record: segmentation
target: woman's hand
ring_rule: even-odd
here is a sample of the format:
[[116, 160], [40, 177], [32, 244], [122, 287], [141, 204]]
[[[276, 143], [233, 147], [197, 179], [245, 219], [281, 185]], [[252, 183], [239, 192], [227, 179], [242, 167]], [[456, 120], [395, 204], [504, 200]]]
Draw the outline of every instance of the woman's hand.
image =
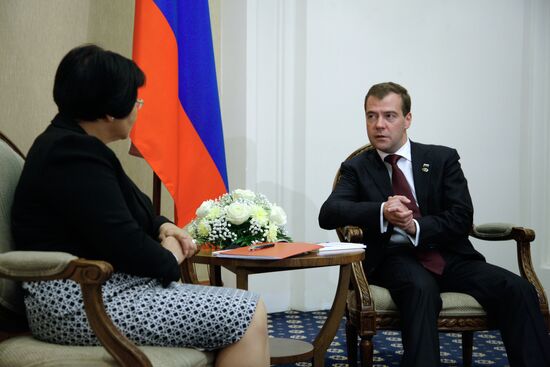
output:
[[180, 245], [178, 240], [175, 237], [169, 236], [167, 237], [166, 237], [161, 241], [161, 245], [168, 250], [173, 253], [177, 260], [179, 266], [181, 263], [185, 258], [185, 256]]
[[165, 223], [160, 226], [159, 231], [159, 238], [162, 242], [167, 238], [171, 237], [176, 239], [180, 245], [184, 258], [188, 258], [193, 256], [197, 251], [197, 247], [194, 241], [188, 233], [181, 228], [178, 227], [172, 223]]
[[174, 224], [169, 222], [162, 224], [159, 228], [159, 241], [163, 241], [165, 237], [170, 236], [176, 237], [175, 233], [179, 233], [181, 235], [186, 235], [185, 231]]

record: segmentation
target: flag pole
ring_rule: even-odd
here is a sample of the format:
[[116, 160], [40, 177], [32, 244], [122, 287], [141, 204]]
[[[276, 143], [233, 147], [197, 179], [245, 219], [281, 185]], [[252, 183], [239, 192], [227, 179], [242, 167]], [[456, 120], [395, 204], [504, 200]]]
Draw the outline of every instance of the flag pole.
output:
[[157, 174], [153, 171], [153, 206], [154, 212], [157, 216], [160, 215], [161, 201], [161, 181]]

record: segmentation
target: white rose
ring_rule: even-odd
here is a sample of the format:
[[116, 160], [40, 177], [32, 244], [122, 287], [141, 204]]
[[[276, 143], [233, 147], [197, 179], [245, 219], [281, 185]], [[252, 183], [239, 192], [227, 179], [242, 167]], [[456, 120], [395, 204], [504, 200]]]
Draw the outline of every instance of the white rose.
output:
[[279, 226], [284, 226], [287, 222], [287, 216], [283, 209], [277, 205], [273, 205], [271, 209], [270, 217], [270, 221], [275, 224]]
[[244, 200], [253, 201], [256, 196], [254, 192], [250, 190], [237, 189], [233, 191], [232, 195], [235, 200], [240, 198]]
[[245, 222], [249, 219], [250, 215], [250, 210], [248, 206], [238, 202], [235, 202], [227, 207], [227, 219], [231, 224], [239, 225]]
[[213, 205], [213, 201], [211, 200], [206, 200], [208, 201], [204, 201], [196, 211], [196, 213], [197, 217], [202, 218], [203, 218], [206, 216], [207, 216]]

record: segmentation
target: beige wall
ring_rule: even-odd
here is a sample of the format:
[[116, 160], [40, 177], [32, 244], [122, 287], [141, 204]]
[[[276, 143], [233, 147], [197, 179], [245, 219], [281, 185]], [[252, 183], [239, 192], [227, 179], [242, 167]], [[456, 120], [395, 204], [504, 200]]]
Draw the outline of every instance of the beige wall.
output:
[[[27, 152], [35, 137], [46, 128], [57, 110], [52, 97], [53, 82], [55, 71], [60, 60], [71, 48], [84, 43], [94, 43], [131, 58], [134, 14], [134, 0], [128, 0], [0, 0], [0, 129], [18, 145], [23, 152]], [[122, 141], [109, 145], [116, 153], [129, 175], [145, 193], [152, 194], [152, 172], [145, 161], [128, 155], [129, 141]], [[171, 218], [174, 209], [168, 194], [164, 190], [163, 195], [162, 210], [165, 215]]]
[[[53, 83], [55, 71], [62, 57], [73, 47], [86, 43], [95, 43], [102, 47], [119, 53], [127, 57], [131, 57], [134, 19], [134, 0], [0, 0], [0, 130], [5, 134], [26, 153], [34, 140], [47, 126], [57, 111], [52, 95]], [[152, 171], [144, 160], [128, 155], [129, 141], [120, 141], [110, 145], [121, 161], [127, 173], [145, 193], [152, 196]], [[219, 55], [220, 41], [220, 29], [219, 24], [220, 0], [209, 0], [212, 17], [213, 38], [216, 56]], [[163, 186], [161, 210], [162, 214], [169, 218], [173, 219], [173, 203], [169, 194]], [[198, 267], [200, 279], [207, 277], [204, 268]]]

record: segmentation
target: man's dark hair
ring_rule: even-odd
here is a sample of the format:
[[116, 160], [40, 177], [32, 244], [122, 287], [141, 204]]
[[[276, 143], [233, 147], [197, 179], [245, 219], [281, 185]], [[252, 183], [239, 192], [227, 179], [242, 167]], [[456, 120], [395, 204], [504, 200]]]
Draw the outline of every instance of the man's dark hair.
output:
[[400, 85], [396, 83], [390, 82], [386, 82], [373, 85], [369, 90], [365, 98], [364, 103], [364, 107], [366, 111], [367, 99], [372, 96], [380, 100], [386, 97], [388, 94], [393, 93], [397, 94], [401, 96], [402, 104], [401, 106], [404, 117], [410, 112], [411, 108], [411, 100], [410, 96], [405, 88]]
[[123, 118], [129, 115], [134, 107], [137, 96], [137, 89], [145, 84], [145, 75], [133, 61], [113, 52], [105, 50], [95, 45], [84, 45], [72, 49], [62, 60], [56, 72], [53, 91], [54, 100], [58, 107], [60, 113], [76, 120], [91, 121], [108, 116], [116, 118]]

